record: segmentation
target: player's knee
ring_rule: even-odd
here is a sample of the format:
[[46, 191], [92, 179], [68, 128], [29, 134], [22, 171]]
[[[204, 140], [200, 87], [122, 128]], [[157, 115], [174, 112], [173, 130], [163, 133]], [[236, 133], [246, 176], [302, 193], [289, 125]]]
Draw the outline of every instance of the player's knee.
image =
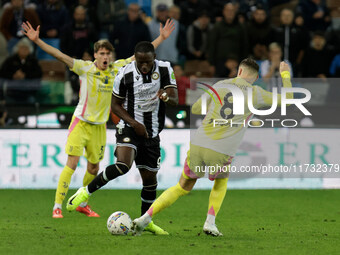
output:
[[90, 174], [94, 175], [98, 175], [97, 174], [99, 170], [99, 165], [91, 165], [89, 164], [87, 168], [87, 170]]
[[119, 176], [126, 174], [129, 171], [130, 167], [124, 163], [120, 162], [117, 162], [116, 164], [108, 166], [105, 170], [104, 173], [104, 179], [106, 179], [108, 181], [114, 179]]

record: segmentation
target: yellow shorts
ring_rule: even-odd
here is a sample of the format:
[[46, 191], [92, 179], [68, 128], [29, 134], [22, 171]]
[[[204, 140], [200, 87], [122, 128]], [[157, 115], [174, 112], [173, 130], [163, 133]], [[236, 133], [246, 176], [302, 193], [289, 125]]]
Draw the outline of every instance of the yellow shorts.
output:
[[106, 123], [97, 125], [88, 123], [77, 118], [78, 117], [73, 116], [72, 120], [69, 127], [69, 132], [66, 147], [65, 145], [65, 150], [68, 155], [78, 156], [82, 156], [85, 148], [85, 156], [90, 163], [95, 164], [99, 162], [103, 159], [105, 150], [106, 142]]
[[228, 155], [217, 152], [213, 150], [201, 147], [196, 145], [190, 144], [190, 149], [187, 153], [187, 157], [185, 163], [183, 172], [183, 176], [188, 178], [195, 179], [204, 177], [207, 173], [210, 180], [213, 180], [217, 178], [229, 178], [229, 167], [232, 161], [233, 157]]

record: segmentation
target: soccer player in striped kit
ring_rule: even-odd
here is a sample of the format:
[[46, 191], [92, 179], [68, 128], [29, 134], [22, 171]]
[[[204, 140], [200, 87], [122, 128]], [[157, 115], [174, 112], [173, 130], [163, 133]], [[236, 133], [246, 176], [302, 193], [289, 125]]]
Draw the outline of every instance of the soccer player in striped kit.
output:
[[[169, 62], [156, 60], [154, 48], [150, 42], [139, 42], [135, 48], [135, 56], [136, 60], [127, 65], [120, 70], [115, 79], [112, 100], [112, 111], [121, 118], [116, 135], [117, 141], [117, 147], [115, 153], [117, 160], [115, 164], [109, 166], [102, 172], [85, 188], [79, 189], [76, 194], [69, 198], [67, 205], [68, 210], [75, 210], [79, 204], [88, 199], [89, 195], [116, 178], [127, 173], [131, 167], [134, 160], [143, 180], [143, 188], [141, 193], [142, 205], [141, 211], [142, 215], [148, 210], [150, 206], [156, 198], [157, 178], [157, 173], [160, 168], [160, 143], [159, 134], [162, 130], [164, 126], [165, 114], [165, 104], [174, 105], [178, 104], [177, 87], [173, 70]], [[169, 234], [157, 226], [151, 221], [145, 229], [156, 234], [163, 235]]]

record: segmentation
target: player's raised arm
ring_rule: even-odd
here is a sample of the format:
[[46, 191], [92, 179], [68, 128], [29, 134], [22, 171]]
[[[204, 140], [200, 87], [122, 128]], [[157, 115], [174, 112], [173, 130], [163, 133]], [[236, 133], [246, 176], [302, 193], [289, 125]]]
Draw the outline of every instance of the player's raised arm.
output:
[[169, 37], [174, 30], [175, 29], [175, 25], [173, 20], [168, 19], [163, 27], [162, 23], [160, 23], [160, 27], [159, 30], [160, 34], [152, 43], [155, 49], [165, 40]]
[[[261, 88], [257, 86], [254, 86], [253, 101], [254, 105], [257, 109], [262, 107], [271, 106], [272, 106], [273, 102], [273, 93], [272, 93]], [[289, 66], [286, 62], [282, 61], [280, 64], [280, 72], [282, 80], [283, 86], [285, 88], [290, 88], [292, 87], [290, 71], [290, 67]], [[293, 93], [291, 92], [286, 94], [286, 98], [289, 99], [293, 99]], [[281, 94], [278, 94], [277, 97], [278, 101], [277, 104], [281, 106]]]
[[[285, 88], [291, 88], [292, 86], [291, 79], [290, 68], [288, 64], [286, 62], [282, 61], [280, 64], [280, 72], [282, 80], [283, 86]], [[293, 99], [294, 96], [292, 92], [288, 93], [286, 95], [287, 100], [288, 99]], [[281, 104], [281, 97], [280, 95], [279, 101]]]
[[[160, 30], [160, 35], [153, 41], [151, 42], [155, 49], [165, 40], [169, 37], [174, 30], [175, 29], [175, 25], [173, 20], [168, 19], [165, 24], [164, 27], [160, 22], [160, 27], [159, 32]], [[133, 55], [131, 58], [132, 61], [135, 60], [135, 56]]]
[[64, 63], [70, 68], [73, 68], [73, 65], [74, 59], [63, 53], [57, 49], [47, 44], [39, 38], [40, 26], [41, 25], [38, 26], [36, 30], [32, 27], [30, 23], [28, 21], [22, 23], [22, 28], [24, 33], [29, 39], [35, 43], [43, 50], [47, 53]]

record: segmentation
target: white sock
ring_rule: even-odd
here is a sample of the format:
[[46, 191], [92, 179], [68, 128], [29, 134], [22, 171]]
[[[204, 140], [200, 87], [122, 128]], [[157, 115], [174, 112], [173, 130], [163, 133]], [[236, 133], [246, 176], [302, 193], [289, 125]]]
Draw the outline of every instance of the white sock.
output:
[[214, 225], [215, 223], [215, 219], [216, 217], [214, 215], [208, 214], [206, 220], [207, 223], [212, 224]]
[[62, 204], [55, 203], [53, 209], [54, 210], [58, 209], [62, 209]]
[[83, 202], [78, 206], [82, 207], [86, 207], [87, 206], [87, 202]]
[[142, 223], [145, 228], [152, 220], [152, 217], [147, 213], [144, 214], [144, 215], [139, 218], [139, 221], [140, 219]]

